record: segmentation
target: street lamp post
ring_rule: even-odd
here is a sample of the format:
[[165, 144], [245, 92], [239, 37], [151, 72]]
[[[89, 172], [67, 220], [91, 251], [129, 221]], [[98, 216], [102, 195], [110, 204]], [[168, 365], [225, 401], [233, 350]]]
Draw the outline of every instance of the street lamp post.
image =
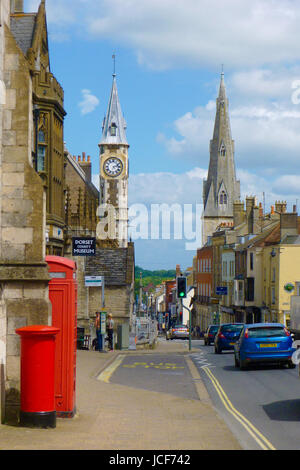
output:
[[189, 351], [191, 351], [191, 310], [183, 304], [182, 304], [184, 309], [188, 310], [189, 314]]

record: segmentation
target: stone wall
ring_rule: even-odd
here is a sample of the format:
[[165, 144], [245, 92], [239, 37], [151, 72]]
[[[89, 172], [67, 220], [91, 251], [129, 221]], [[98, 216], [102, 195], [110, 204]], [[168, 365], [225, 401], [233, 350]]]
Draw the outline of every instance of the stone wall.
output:
[[4, 342], [3, 346], [6, 368], [2, 366], [1, 403], [1, 421], [14, 422], [18, 420], [20, 401], [20, 357], [19, 338], [15, 332], [16, 328], [33, 324], [51, 324], [51, 306], [48, 295], [48, 267], [44, 260], [45, 256], [45, 244], [46, 200], [44, 187], [41, 179], [32, 167], [32, 92], [31, 79], [27, 62], [17, 45], [8, 27], [5, 25], [4, 77], [6, 89], [6, 103], [3, 107], [1, 168], [0, 175], [0, 208], [0, 319]]
[[[130, 286], [125, 286], [115, 287], [109, 286], [105, 288], [105, 310], [113, 315], [113, 318], [115, 326], [115, 332], [117, 329], [117, 325], [125, 323], [129, 324], [130, 316]], [[91, 324], [93, 324], [95, 317], [95, 313], [101, 309], [101, 287], [89, 287], [89, 316], [91, 320]], [[96, 336], [95, 332], [93, 327], [92, 333]]]

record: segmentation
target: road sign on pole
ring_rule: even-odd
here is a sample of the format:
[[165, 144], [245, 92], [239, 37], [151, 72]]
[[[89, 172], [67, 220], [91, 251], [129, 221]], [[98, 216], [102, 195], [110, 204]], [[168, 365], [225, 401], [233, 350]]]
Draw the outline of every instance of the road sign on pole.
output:
[[227, 295], [228, 293], [227, 287], [225, 286], [217, 286], [216, 289], [216, 295]]

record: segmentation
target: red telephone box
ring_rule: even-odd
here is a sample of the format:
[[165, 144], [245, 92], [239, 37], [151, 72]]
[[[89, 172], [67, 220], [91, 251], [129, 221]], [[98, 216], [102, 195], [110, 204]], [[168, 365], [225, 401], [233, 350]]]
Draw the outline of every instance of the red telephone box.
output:
[[77, 321], [77, 292], [76, 269], [76, 263], [69, 259], [63, 257], [47, 255], [46, 260], [49, 266], [49, 272], [51, 279], [49, 283], [49, 297], [52, 304], [52, 326], [61, 329], [56, 338], [55, 365], [55, 401], [56, 413], [58, 417], [73, 417], [75, 413], [76, 368]]

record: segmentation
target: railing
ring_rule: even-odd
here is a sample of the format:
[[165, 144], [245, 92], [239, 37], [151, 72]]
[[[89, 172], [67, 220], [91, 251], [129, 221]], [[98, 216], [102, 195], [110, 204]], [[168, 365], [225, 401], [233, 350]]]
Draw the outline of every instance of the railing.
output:
[[150, 318], [137, 318], [133, 323], [131, 331], [131, 335], [135, 336], [136, 345], [146, 344], [153, 345], [156, 340], [158, 331], [157, 328], [157, 321]]

